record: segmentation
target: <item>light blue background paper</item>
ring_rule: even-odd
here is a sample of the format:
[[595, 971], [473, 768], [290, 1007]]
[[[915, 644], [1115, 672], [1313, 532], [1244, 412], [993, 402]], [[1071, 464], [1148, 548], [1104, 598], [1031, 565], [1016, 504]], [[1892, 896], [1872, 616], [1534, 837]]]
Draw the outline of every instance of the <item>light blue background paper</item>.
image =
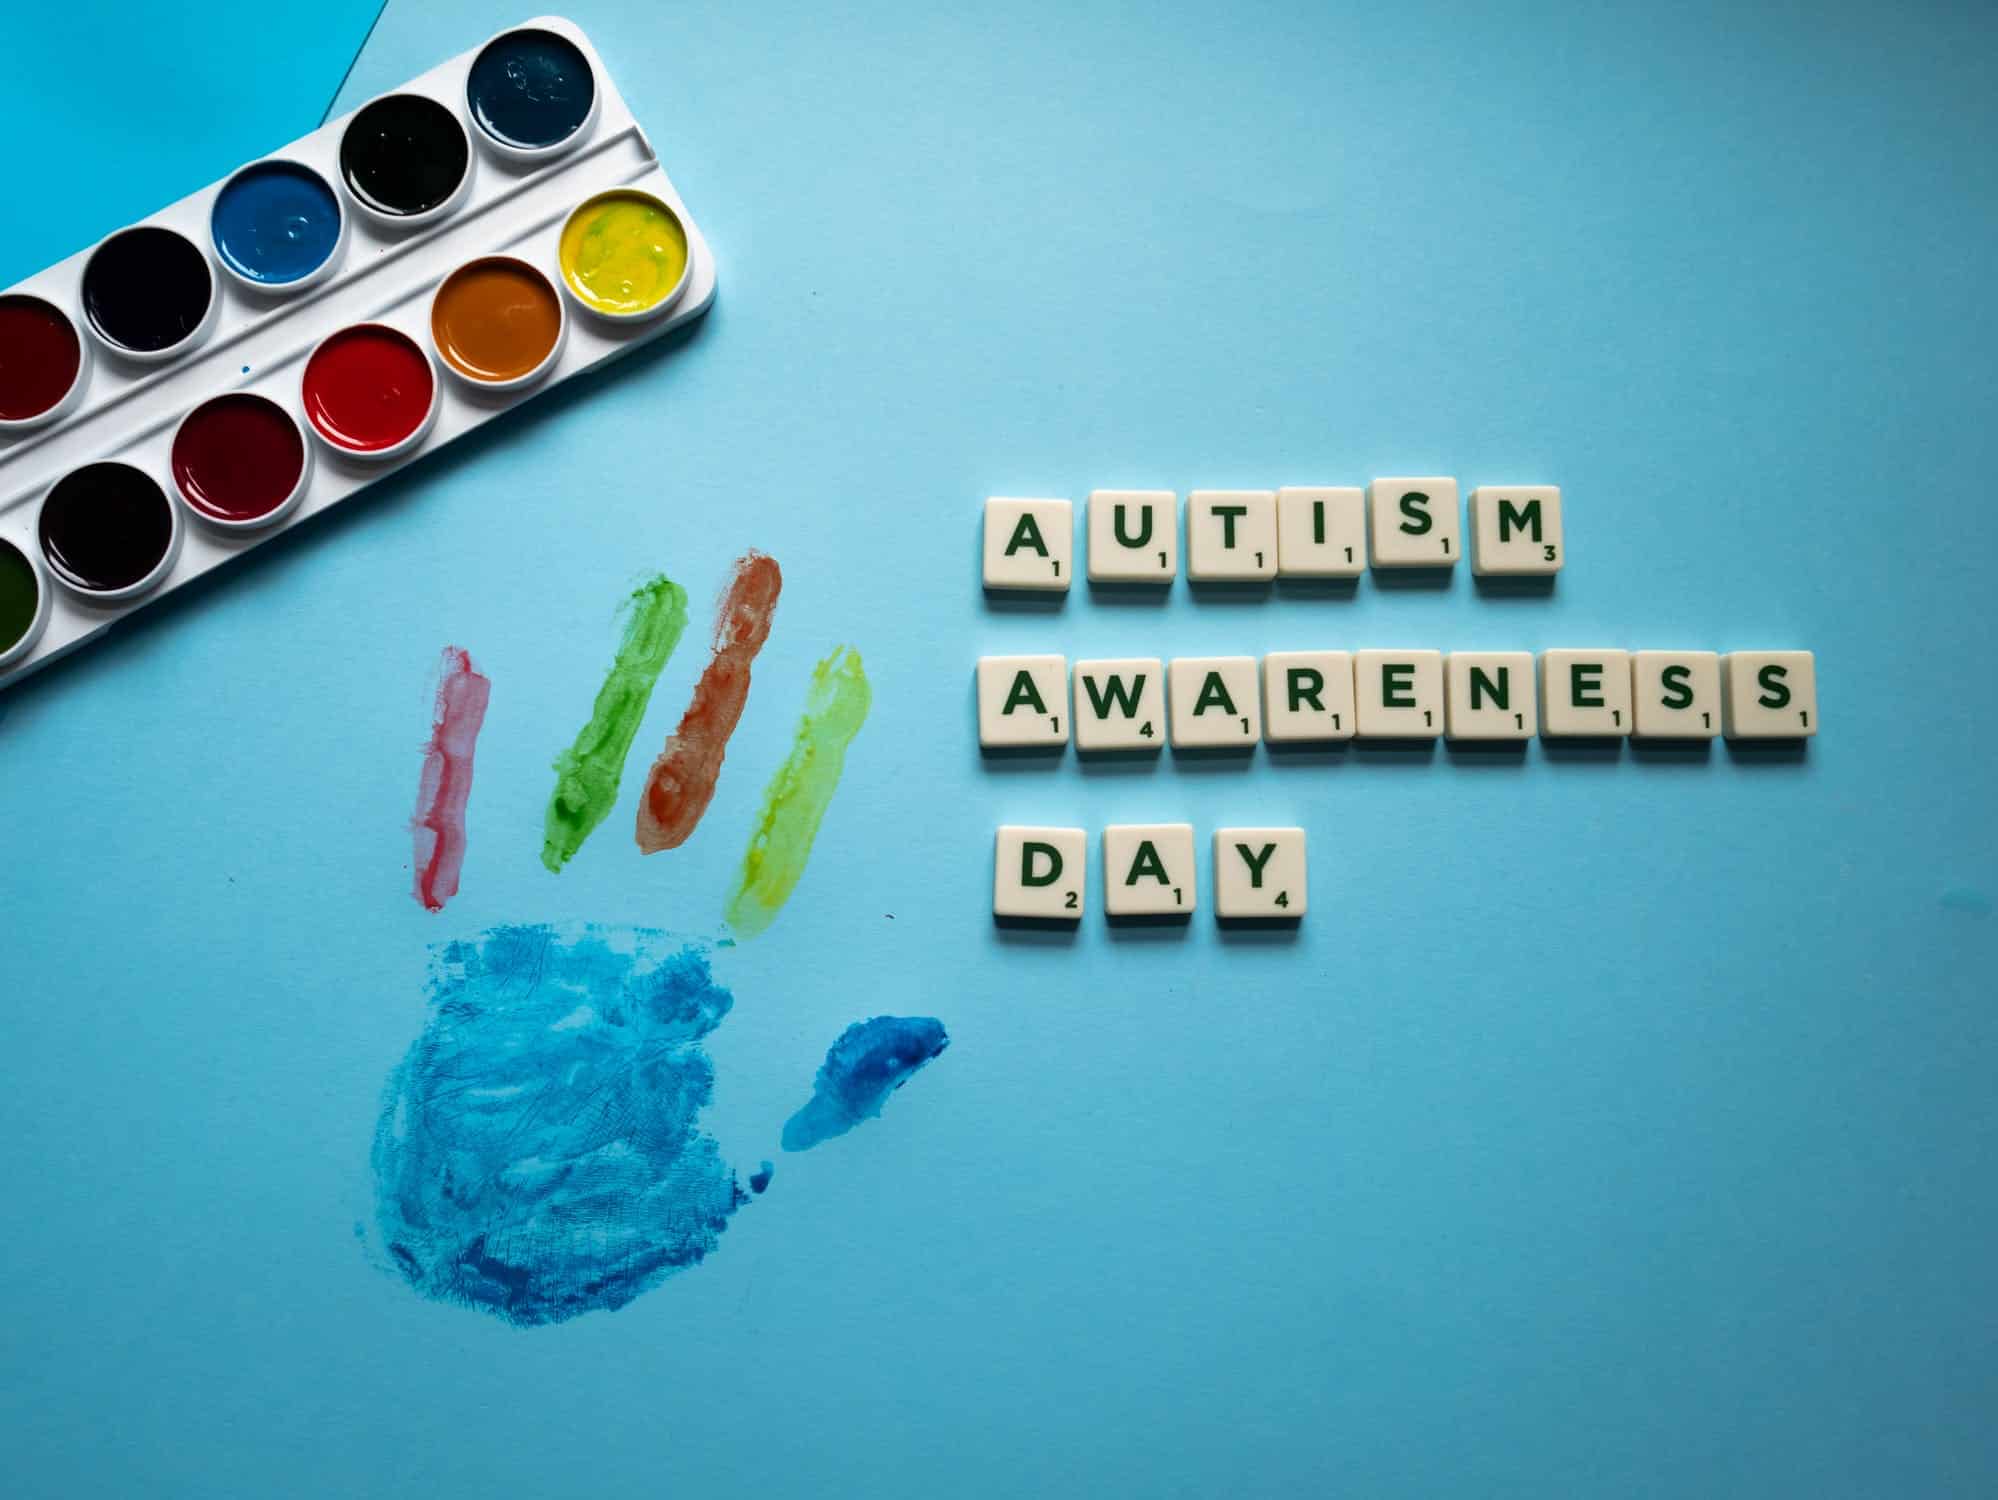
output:
[[[576, 7], [719, 255], [721, 298], [691, 338], [534, 406], [0, 699], [0, 1121], [8, 1191], [0, 1250], [0, 1463], [10, 1495], [638, 1496], [1988, 1495], [1998, 1490], [1993, 711], [1998, 107], [1988, 6], [601, 4]], [[812, 662], [843, 640], [863, 651], [877, 696], [802, 886], [770, 933], [716, 959], [736, 1009], [709, 1041], [725, 1157], [778, 1170], [706, 1262], [615, 1312], [530, 1331], [418, 1298], [363, 1254], [368, 1145], [383, 1082], [423, 1024], [425, 945], [504, 921], [602, 920], [712, 933], [760, 791], [785, 750]], [[980, 762], [968, 690], [981, 651], [1179, 654], [1362, 645], [1812, 647], [1826, 728], [1804, 756], [1338, 751], [1107, 769]], [[977, 506], [984, 495], [1317, 483], [1422, 472], [1565, 487], [1570, 561], [1551, 599], [1404, 587], [1131, 605], [1078, 592], [1054, 612], [992, 608], [976, 586]], [[365, 24], [277, 13], [264, 55], [316, 56], [301, 113], [216, 91], [194, 118], [158, 122], [80, 47], [0, 93], [13, 141], [0, 280], [10, 280], [309, 127]], [[988, 918], [994, 824], [1299, 821], [1311, 830], [1312, 912], [1297, 932], [998, 933]], [[702, 661], [714, 589], [746, 546], [780, 558], [786, 592], [712, 811], [684, 851], [641, 861], [628, 835], [636, 773], [670, 730]], [[586, 716], [630, 582], [663, 567], [694, 593], [697, 621], [659, 686], [618, 812], [559, 879], [537, 863], [550, 761]], [[409, 899], [410, 817], [437, 653], [452, 642], [491, 676], [462, 895], [439, 917]], [[875, 1012], [940, 1016], [952, 1045], [873, 1120], [805, 1155], [774, 1149], [841, 1028]], [[393, 1], [341, 97], [343, 109], [520, 18], [486, 4]], [[160, 67], [196, 67], [215, 32], [147, 40]], [[63, 131], [54, 172], [33, 132], [95, 114], [115, 123]]]

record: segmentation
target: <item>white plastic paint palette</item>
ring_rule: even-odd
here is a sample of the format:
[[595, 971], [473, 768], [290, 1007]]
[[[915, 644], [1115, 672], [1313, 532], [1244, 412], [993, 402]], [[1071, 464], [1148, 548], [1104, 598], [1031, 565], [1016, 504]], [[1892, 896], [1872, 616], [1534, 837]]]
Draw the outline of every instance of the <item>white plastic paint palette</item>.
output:
[[540, 18], [512, 27], [403, 86], [0, 294], [0, 685], [14, 681], [102, 632], [117, 620], [547, 389], [702, 314], [716, 291], [714, 258], [585, 34], [564, 18]]

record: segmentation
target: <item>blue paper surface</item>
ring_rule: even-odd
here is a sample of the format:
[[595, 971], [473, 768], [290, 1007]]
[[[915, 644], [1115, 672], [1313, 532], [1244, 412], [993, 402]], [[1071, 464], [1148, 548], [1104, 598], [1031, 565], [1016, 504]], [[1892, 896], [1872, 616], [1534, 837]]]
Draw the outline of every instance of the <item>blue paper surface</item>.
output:
[[[1303, 6], [603, 4], [568, 11], [592, 36], [718, 254], [721, 296], [695, 334], [528, 408], [0, 698], [0, 1122], [11, 1200], [0, 1246], [0, 1434], [10, 1494], [289, 1495], [1981, 1495], [1998, 1489], [1998, 1229], [1993, 637], [1996, 186], [1993, 14], [1978, 7]], [[712, 955], [734, 1007], [703, 1041], [715, 1091], [701, 1124], [739, 1175], [778, 1162], [705, 1259], [613, 1310], [530, 1328], [419, 1295], [378, 1263], [371, 1150], [388, 1080], [425, 1030], [429, 946], [508, 923], [605, 923], [709, 938], [817, 660], [843, 641], [862, 652], [875, 697], [799, 890], [769, 933]], [[1523, 759], [1364, 748], [1106, 767], [980, 760], [969, 697], [980, 652], [1162, 655], [1359, 646], [1597, 646], [1815, 649], [1824, 730], [1803, 755], [1529, 749]], [[1359, 583], [1356, 590], [994, 607], [976, 581], [984, 495], [1350, 482], [1396, 472], [1564, 486], [1569, 562], [1551, 596]], [[996, 823], [1301, 823], [1311, 832], [1312, 912], [1296, 932], [994, 930], [988, 911]], [[641, 860], [628, 832], [637, 784], [699, 673], [713, 592], [747, 546], [780, 559], [785, 592], [712, 808], [685, 849]], [[661, 568], [693, 593], [695, 622], [660, 680], [614, 815], [559, 877], [538, 862], [551, 761], [581, 726], [615, 645], [616, 601]], [[165, 128], [71, 136], [66, 164], [33, 167], [77, 219], [42, 247], [10, 192], [8, 262], [19, 275], [317, 122], [238, 115], [218, 100]], [[461, 895], [435, 916], [410, 899], [411, 817], [439, 650], [454, 643], [491, 678]], [[845, 1027], [877, 1014], [937, 1017], [951, 1044], [873, 1118], [803, 1154], [777, 1146]], [[341, 97], [342, 110], [519, 19], [487, 4], [391, 2]], [[0, 97], [11, 124], [116, 98], [80, 67]], [[150, 43], [163, 69], [206, 55], [206, 32]]]

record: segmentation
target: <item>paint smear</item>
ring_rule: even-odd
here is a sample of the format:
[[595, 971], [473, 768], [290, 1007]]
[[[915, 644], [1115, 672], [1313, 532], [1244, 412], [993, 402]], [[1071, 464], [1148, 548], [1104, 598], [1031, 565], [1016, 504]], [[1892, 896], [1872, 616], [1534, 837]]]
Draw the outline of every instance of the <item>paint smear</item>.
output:
[[489, 704], [490, 680], [475, 670], [467, 651], [446, 646], [442, 655], [431, 737], [427, 745], [412, 828], [414, 843], [414, 898], [428, 910], [438, 912], [457, 893], [466, 845], [465, 813], [472, 784], [475, 746]]
[[711, 660], [697, 684], [687, 710], [651, 768], [637, 814], [636, 841], [647, 855], [681, 846], [694, 831], [712, 800], [728, 741], [742, 714], [751, 685], [751, 663], [767, 639], [781, 588], [781, 572], [775, 560], [752, 550], [739, 560], [718, 608]]
[[759, 1195], [766, 1191], [774, 1175], [774, 1166], [769, 1160], [763, 1160], [758, 1169], [750, 1174], [748, 1181], [753, 1194]]
[[948, 1047], [948, 1036], [942, 1023], [935, 1018], [880, 1016], [851, 1024], [832, 1046], [816, 1076], [812, 1098], [785, 1125], [780, 1143], [785, 1151], [802, 1151], [845, 1133], [866, 1120], [878, 1117], [889, 1096]]
[[558, 874], [614, 807], [624, 764], [659, 674], [676, 647], [688, 619], [686, 590], [661, 574], [641, 585], [626, 602], [626, 632], [608, 675], [595, 700], [592, 716], [573, 743], [553, 762], [558, 781], [547, 811], [542, 863]]
[[847, 749], [863, 724], [871, 702], [871, 692], [858, 652], [842, 645], [817, 665], [792, 750], [769, 784], [743, 863], [738, 885], [725, 910], [725, 921], [743, 938], [755, 937], [771, 925], [803, 874], [817, 831], [839, 782]]
[[560, 1322], [594, 1310], [614, 1310], [714, 1251], [731, 1216], [749, 1200], [698, 1119], [713, 1097], [713, 1067], [701, 1044], [732, 1008], [732, 997], [711, 975], [706, 949], [655, 930], [534, 925], [493, 928], [475, 940], [432, 947], [428, 1024], [387, 1082], [371, 1155], [381, 1249], [388, 1268], [426, 1298], [484, 1311], [520, 1328]]

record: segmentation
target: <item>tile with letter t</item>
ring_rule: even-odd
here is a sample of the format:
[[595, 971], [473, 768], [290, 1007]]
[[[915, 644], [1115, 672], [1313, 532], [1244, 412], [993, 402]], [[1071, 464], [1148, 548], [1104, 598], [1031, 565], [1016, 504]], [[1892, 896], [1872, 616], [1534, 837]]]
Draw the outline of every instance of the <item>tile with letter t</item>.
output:
[[1451, 477], [1389, 478], [1372, 480], [1368, 488], [1372, 544], [1371, 563], [1374, 568], [1454, 568], [1461, 553], [1458, 482]]
[[1627, 651], [1619, 649], [1550, 649], [1540, 656], [1540, 681], [1542, 704], [1541, 735], [1546, 738], [1580, 737], [1623, 738], [1631, 733], [1632, 680]]
[[1169, 584], [1176, 575], [1178, 554], [1177, 496], [1172, 491], [1126, 491], [1096, 490], [1088, 496], [1087, 515], [1088, 538], [1087, 575], [1092, 581]]
[[1060, 747], [1069, 741], [1069, 723], [1066, 661], [1063, 656], [1038, 656], [980, 657], [977, 666], [977, 689], [980, 746], [987, 748]]
[[1537, 733], [1536, 681], [1533, 654], [1526, 652], [1451, 652], [1445, 661], [1448, 738], [1463, 741], [1526, 741]]
[[1359, 487], [1283, 487], [1277, 491], [1279, 575], [1285, 577], [1357, 577], [1366, 567], [1364, 494]]
[[1170, 661], [1168, 689], [1172, 744], [1177, 748], [1251, 748], [1260, 737], [1260, 700], [1255, 657], [1174, 658]]
[[1342, 651], [1271, 652], [1263, 657], [1264, 736], [1271, 744], [1352, 739], [1356, 731], [1352, 655]]
[[1631, 653], [1632, 697], [1632, 732], [1635, 737], [1647, 739], [1709, 740], [1720, 734], [1722, 717], [1719, 656], [1711, 651], [1642, 650]]
[[1077, 921], [1083, 915], [1086, 885], [1086, 832], [1079, 828], [1002, 825], [997, 830], [995, 849], [994, 910], [995, 917]]
[[1279, 566], [1275, 491], [1191, 491], [1187, 502], [1188, 576], [1193, 581], [1259, 581], [1274, 578]]
[[1110, 917], [1190, 915], [1197, 905], [1196, 863], [1192, 825], [1183, 823], [1159, 825], [1108, 825], [1103, 832], [1105, 911]]
[[1145, 750], [1158, 750], [1165, 742], [1168, 733], [1163, 662], [1156, 658], [1124, 658], [1114, 659], [1078, 660], [1074, 665], [1073, 702], [1076, 746], [1082, 752]]
[[1017, 499], [994, 497], [985, 502], [983, 545], [983, 584], [988, 590], [1067, 591], [1072, 578], [1074, 544], [1072, 506], [1068, 499]]
[[1756, 651], [1727, 653], [1722, 659], [1723, 734], [1732, 739], [1797, 739], [1815, 736], [1818, 726], [1814, 657], [1810, 651]]
[[1362, 650], [1354, 654], [1355, 702], [1358, 734], [1363, 738], [1433, 740], [1442, 732], [1445, 718], [1442, 655], [1436, 650]]
[[1302, 827], [1217, 828], [1213, 843], [1215, 906], [1221, 919], [1299, 919], [1305, 914], [1307, 903], [1306, 834]]
[[1469, 500], [1474, 575], [1485, 576], [1521, 575], [1542, 576], [1557, 573], [1565, 561], [1560, 490], [1558, 486], [1480, 486], [1474, 489]]

